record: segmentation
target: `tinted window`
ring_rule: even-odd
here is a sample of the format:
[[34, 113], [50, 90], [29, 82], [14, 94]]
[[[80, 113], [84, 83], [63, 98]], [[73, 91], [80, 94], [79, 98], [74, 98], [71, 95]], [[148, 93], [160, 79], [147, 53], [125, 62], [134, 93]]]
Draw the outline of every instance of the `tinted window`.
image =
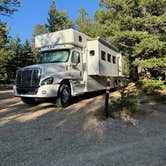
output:
[[71, 62], [73, 63], [77, 63], [75, 64], [80, 63], [80, 53], [75, 51], [72, 53]]
[[117, 57], [113, 56], [113, 63], [116, 64], [116, 58]]
[[83, 37], [79, 36], [79, 42], [82, 42], [82, 38]]
[[102, 60], [106, 60], [105, 54], [107, 54], [103, 51], [101, 51], [101, 58]]
[[110, 55], [108, 52], [107, 57], [108, 62], [111, 62], [111, 53]]
[[91, 50], [89, 54], [90, 56], [94, 56], [95, 55], [95, 51], [93, 50]]

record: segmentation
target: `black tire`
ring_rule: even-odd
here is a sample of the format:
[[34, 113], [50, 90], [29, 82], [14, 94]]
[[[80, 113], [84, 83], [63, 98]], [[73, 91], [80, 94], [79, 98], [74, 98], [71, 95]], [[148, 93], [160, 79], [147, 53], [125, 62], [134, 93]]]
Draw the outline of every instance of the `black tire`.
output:
[[62, 84], [59, 89], [57, 101], [56, 99], [56, 105], [59, 107], [67, 107], [69, 105], [71, 97], [71, 90], [69, 86], [70, 85], [64, 84]]
[[29, 105], [35, 105], [36, 104], [36, 100], [34, 98], [22, 97], [21, 98], [22, 102]]

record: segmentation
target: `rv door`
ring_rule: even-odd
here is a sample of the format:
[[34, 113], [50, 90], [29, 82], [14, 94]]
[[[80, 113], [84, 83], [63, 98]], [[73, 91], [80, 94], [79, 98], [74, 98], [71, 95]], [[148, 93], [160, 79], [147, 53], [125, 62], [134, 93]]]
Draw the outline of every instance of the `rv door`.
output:
[[82, 80], [82, 74], [83, 76], [82, 71], [82, 65], [83, 67], [82, 60], [82, 56], [81, 51], [77, 50], [73, 50], [71, 54], [70, 65], [71, 74], [70, 72], [71, 76], [72, 74], [72, 78], [78, 80], [76, 79], [81, 80]]

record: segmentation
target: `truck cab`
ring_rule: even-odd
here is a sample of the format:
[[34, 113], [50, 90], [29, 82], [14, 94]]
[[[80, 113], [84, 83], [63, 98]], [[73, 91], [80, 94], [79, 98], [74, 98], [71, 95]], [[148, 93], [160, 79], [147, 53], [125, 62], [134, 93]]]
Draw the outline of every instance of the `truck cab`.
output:
[[74, 95], [72, 88], [71, 88], [75, 80], [76, 81], [78, 85], [83, 79], [82, 75], [83, 77], [82, 65], [83, 67], [81, 49], [79, 48], [73, 47], [67, 48], [63, 48], [47, 50], [41, 51], [37, 61], [38, 61], [38, 64], [30, 66], [25, 67], [17, 71], [16, 78], [16, 83], [14, 87], [14, 95], [18, 97], [21, 97], [22, 101], [29, 104], [33, 104], [37, 98], [51, 98], [55, 97], [55, 98], [59, 96], [59, 98], [57, 98], [57, 103], [59, 106], [63, 106], [67, 105], [70, 99], [71, 95]]

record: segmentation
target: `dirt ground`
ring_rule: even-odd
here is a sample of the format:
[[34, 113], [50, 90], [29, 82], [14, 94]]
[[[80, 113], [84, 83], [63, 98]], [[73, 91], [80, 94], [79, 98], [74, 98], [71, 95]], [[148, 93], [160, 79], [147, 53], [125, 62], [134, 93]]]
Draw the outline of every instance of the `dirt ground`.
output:
[[[73, 103], [68, 107], [64, 109], [56, 108], [54, 104], [50, 103], [41, 103], [36, 106], [28, 106], [22, 103], [19, 98], [14, 98], [11, 90], [0, 91], [0, 166], [148, 166], [166, 166], [166, 105], [163, 103], [159, 103], [154, 100], [146, 96], [140, 98], [140, 103], [144, 112], [133, 117], [140, 123], [136, 126], [118, 119], [109, 119], [105, 121], [99, 121], [94, 114], [96, 110], [102, 107], [104, 102], [104, 95], [90, 96], [83, 96], [79, 98], [73, 99]], [[112, 96], [117, 97], [118, 93], [111, 93]]]

